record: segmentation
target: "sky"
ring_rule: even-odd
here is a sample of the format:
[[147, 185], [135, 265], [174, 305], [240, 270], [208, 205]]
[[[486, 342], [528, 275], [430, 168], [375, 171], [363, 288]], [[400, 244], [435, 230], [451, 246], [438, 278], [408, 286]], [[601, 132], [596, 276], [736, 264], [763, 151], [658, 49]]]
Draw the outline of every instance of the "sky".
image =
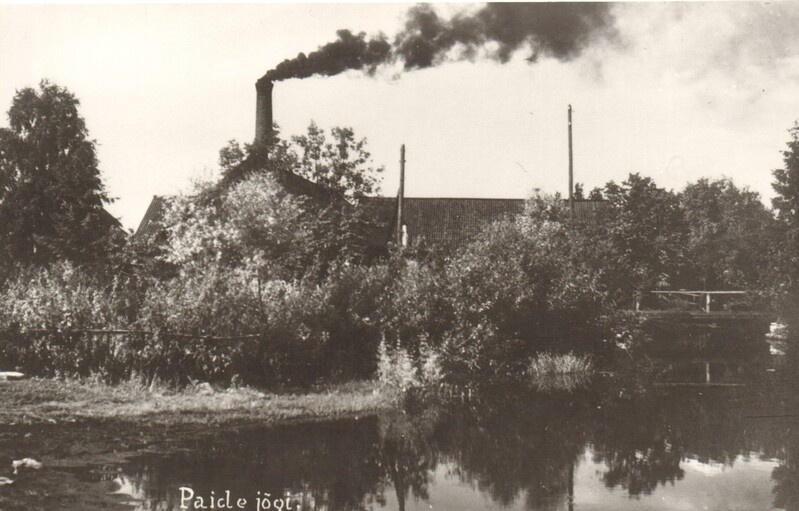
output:
[[[457, 45], [426, 69], [406, 70], [400, 61], [379, 66], [373, 76], [356, 69], [333, 76], [281, 80], [274, 85], [274, 117], [284, 135], [301, 134], [313, 119], [320, 127], [349, 126], [368, 141], [375, 165], [384, 166], [383, 195], [397, 194], [400, 144], [407, 145], [406, 195], [438, 197], [527, 197], [532, 190], [568, 192], [567, 107], [572, 104], [575, 180], [591, 188], [638, 172], [675, 191], [702, 177], [717, 178], [725, 176], [760, 193], [766, 202], [773, 196], [771, 171], [781, 165], [789, 129], [799, 117], [799, 3], [679, 3], [607, 4], [606, 26], [579, 41], [579, 49], [564, 55], [545, 49], [528, 62], [536, 43], [522, 43], [506, 62], [491, 58], [497, 47], [489, 42], [465, 59], [463, 49]], [[0, 111], [7, 112], [16, 91], [47, 79], [69, 89], [77, 97], [91, 137], [97, 141], [100, 167], [109, 196], [117, 198], [108, 208], [128, 228], [136, 228], [153, 195], [189, 193], [194, 182], [218, 176], [217, 153], [229, 140], [252, 141], [255, 127], [255, 81], [280, 62], [334, 40], [338, 29], [386, 35], [390, 42], [405, 25], [411, 4], [293, 4], [221, 5], [0, 5]], [[480, 12], [482, 4], [435, 4], [440, 19]]]

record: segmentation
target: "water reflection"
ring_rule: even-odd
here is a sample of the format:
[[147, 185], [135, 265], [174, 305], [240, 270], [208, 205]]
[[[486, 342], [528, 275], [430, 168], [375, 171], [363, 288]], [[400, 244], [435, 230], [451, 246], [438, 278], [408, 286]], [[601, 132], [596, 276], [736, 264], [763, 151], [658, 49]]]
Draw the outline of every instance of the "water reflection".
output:
[[487, 390], [471, 401], [455, 404], [421, 399], [408, 401], [405, 407], [368, 419], [263, 429], [251, 428], [213, 435], [168, 454], [143, 456], [124, 466], [118, 482], [141, 510], [171, 510], [180, 508], [179, 486], [190, 486], [198, 496], [229, 491], [235, 496], [248, 497], [252, 511], [256, 492], [291, 496], [294, 508], [350, 510], [473, 509], [503, 508], [537, 510], [598, 509], [796, 509], [799, 505], [799, 441], [794, 417], [799, 410], [789, 384], [762, 370], [758, 379], [732, 365], [713, 371], [718, 362], [711, 362], [711, 374], [732, 385], [680, 384], [677, 372], [694, 370], [670, 361], [651, 383], [627, 382], [600, 376], [587, 388], [574, 392], [510, 393], [505, 389]]

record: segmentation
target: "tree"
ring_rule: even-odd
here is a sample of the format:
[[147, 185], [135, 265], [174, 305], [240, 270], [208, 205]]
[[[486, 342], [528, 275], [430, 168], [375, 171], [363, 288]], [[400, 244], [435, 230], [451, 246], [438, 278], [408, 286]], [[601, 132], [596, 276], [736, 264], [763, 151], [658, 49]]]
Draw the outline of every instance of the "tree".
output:
[[790, 138], [787, 144], [787, 149], [783, 151], [784, 167], [773, 171], [774, 179], [773, 187], [777, 195], [773, 200], [773, 206], [777, 213], [781, 240], [777, 265], [778, 273], [775, 285], [775, 291], [783, 313], [783, 318], [787, 322], [793, 338], [799, 337], [799, 121], [789, 131]]
[[602, 188], [598, 187], [594, 187], [589, 193], [588, 198], [588, 200], [595, 201], [600, 201], [605, 200], [604, 195]]
[[784, 168], [773, 170], [774, 180], [773, 187], [777, 195], [773, 200], [773, 206], [778, 215], [778, 219], [789, 229], [799, 229], [799, 121], [789, 130], [790, 138], [787, 144], [788, 148], [783, 152], [784, 162]]
[[686, 248], [686, 268], [682, 279], [685, 286], [695, 288], [702, 285], [706, 289], [760, 289], [764, 282], [766, 269], [763, 261], [773, 238], [774, 217], [761, 201], [759, 194], [746, 188], [739, 188], [729, 179], [710, 180], [701, 179], [695, 183], [689, 184], [680, 195], [680, 200], [688, 228], [688, 242]]
[[328, 140], [328, 135], [312, 121], [303, 135], [294, 136], [287, 140], [280, 136], [279, 127], [275, 124], [269, 143], [243, 144], [233, 140], [220, 150], [219, 163], [222, 177], [219, 183], [220, 191], [245, 178], [252, 172], [270, 172], [278, 179], [287, 173], [302, 177], [351, 202], [379, 192], [381, 175], [385, 168], [373, 166], [366, 139], [356, 137], [353, 129], [348, 127], [335, 127], [330, 130], [331, 144]]
[[109, 202], [98, 168], [94, 141], [89, 139], [84, 119], [78, 113], [79, 101], [68, 90], [46, 81], [40, 82], [39, 89], [25, 88], [17, 92], [8, 113], [9, 127], [0, 129], [0, 251], [5, 261], [31, 263], [47, 263], [57, 260], [88, 262], [104, 260], [122, 235], [117, 221], [106, 212], [103, 206]]
[[585, 200], [584, 189], [584, 185], [581, 183], [575, 183], [574, 187], [573, 198], [576, 200]]
[[636, 173], [631, 175], [619, 185], [611, 181], [606, 184], [603, 195], [608, 202], [608, 207], [601, 210], [597, 221], [580, 226], [590, 238], [597, 240], [594, 254], [591, 258], [595, 267], [604, 268], [603, 281], [619, 305], [630, 305], [635, 295], [655, 288], [671, 286], [675, 283], [683, 263], [683, 250], [687, 233], [685, 222], [677, 195], [668, 190], [658, 187], [651, 178], [643, 177]]
[[379, 192], [380, 174], [385, 170], [381, 167], [372, 167], [370, 154], [366, 148], [367, 139], [357, 139], [352, 128], [335, 127], [331, 129], [332, 143], [328, 142], [325, 133], [312, 121], [305, 135], [291, 137], [298, 154], [299, 166], [296, 171], [299, 175], [333, 190], [343, 193], [348, 197], [359, 198]]

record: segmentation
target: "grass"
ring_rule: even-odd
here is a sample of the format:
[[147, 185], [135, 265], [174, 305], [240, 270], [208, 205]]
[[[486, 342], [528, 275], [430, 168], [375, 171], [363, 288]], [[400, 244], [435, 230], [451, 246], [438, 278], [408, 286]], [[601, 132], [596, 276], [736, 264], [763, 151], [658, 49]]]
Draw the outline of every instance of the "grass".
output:
[[[357, 382], [321, 387], [301, 392], [268, 393], [249, 388], [216, 389], [204, 384], [178, 389], [127, 382], [113, 386], [94, 381], [43, 379], [29, 379], [14, 381], [0, 381], [0, 476], [7, 476], [14, 480], [13, 484], [0, 488], [0, 509], [9, 511], [43, 509], [79, 509], [87, 511], [130, 509], [129, 499], [122, 495], [109, 493], [108, 481], [95, 481], [95, 474], [116, 474], [116, 467], [144, 453], [166, 453], [228, 435], [235, 431], [285, 425], [291, 429], [297, 423], [338, 419], [357, 420], [391, 407], [393, 398], [375, 382]], [[43, 462], [43, 470], [11, 473], [12, 461], [28, 457]]]
[[254, 421], [265, 423], [321, 419], [371, 414], [390, 406], [390, 398], [375, 382], [356, 382], [317, 388], [305, 392], [267, 393], [250, 388], [215, 389], [207, 385], [197, 385], [178, 390], [160, 387], [149, 387], [131, 381], [113, 386], [93, 381], [42, 379], [30, 379], [16, 381], [0, 382], [0, 425], [76, 422], [95, 420], [145, 421], [149, 424], [238, 423]]
[[551, 391], [560, 390], [571, 391], [585, 387], [590, 380], [594, 370], [593, 363], [589, 355], [576, 355], [572, 353], [562, 354], [554, 354], [545, 351], [532, 358], [528, 366], [528, 372], [531, 382], [536, 389], [543, 391]]

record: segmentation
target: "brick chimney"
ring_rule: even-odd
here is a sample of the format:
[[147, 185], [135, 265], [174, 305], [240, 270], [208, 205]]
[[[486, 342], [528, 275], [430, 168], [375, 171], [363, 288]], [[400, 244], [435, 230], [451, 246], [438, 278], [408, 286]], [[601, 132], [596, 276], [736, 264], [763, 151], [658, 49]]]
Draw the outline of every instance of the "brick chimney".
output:
[[265, 79], [261, 79], [256, 82], [257, 99], [256, 106], [256, 120], [255, 143], [267, 143], [272, 132], [273, 126], [272, 98], [273, 82]]

